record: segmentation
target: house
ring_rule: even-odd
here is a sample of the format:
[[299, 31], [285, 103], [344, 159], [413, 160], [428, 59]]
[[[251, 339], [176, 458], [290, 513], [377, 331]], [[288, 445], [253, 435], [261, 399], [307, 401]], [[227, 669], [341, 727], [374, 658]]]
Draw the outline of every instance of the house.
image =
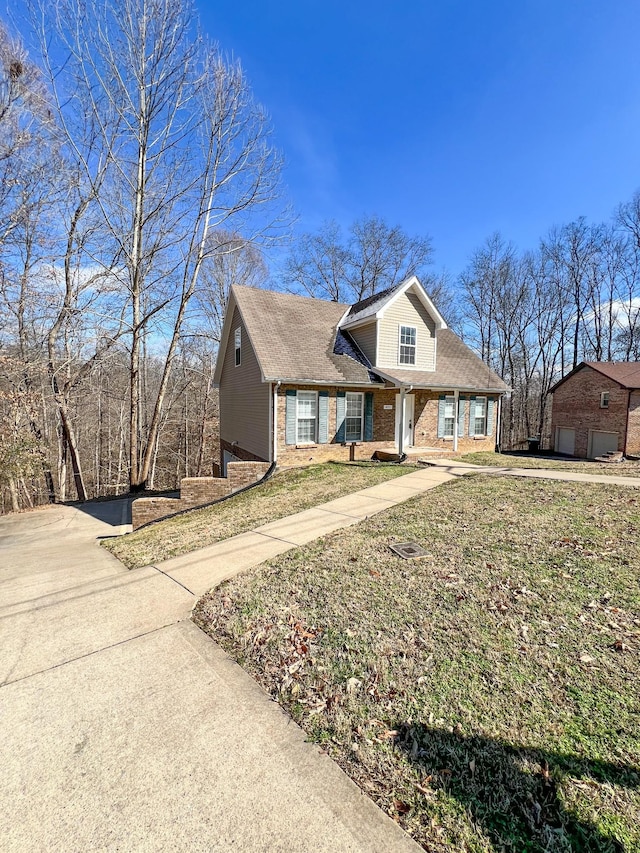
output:
[[346, 460], [355, 443], [355, 458], [368, 459], [376, 449], [405, 451], [431, 447], [442, 451], [494, 449], [497, 439], [501, 396], [508, 388], [449, 328], [414, 275], [398, 285], [353, 305], [239, 286], [231, 287], [214, 380], [220, 392], [221, 467], [224, 474], [228, 460], [275, 460], [284, 465], [305, 464], [310, 461]]
[[619, 451], [626, 455], [640, 455], [640, 362], [582, 362], [551, 388], [549, 393], [553, 394], [552, 417], [552, 436], [555, 452], [580, 457], [595, 458], [611, 451]]

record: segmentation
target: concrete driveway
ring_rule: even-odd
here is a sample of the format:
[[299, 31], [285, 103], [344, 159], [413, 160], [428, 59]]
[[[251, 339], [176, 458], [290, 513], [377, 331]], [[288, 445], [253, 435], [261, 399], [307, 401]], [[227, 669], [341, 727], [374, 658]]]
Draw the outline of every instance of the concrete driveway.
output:
[[[355, 786], [318, 748], [305, 742], [302, 731], [285, 716], [263, 691], [188, 619], [196, 596], [178, 579], [153, 566], [130, 572], [99, 546], [99, 538], [121, 532], [127, 509], [126, 501], [75, 508], [57, 507], [0, 519], [0, 709], [3, 729], [0, 741], [0, 823], [3, 851], [271, 851], [381, 851], [419, 851], [418, 847]], [[276, 551], [292, 546], [282, 539]]]

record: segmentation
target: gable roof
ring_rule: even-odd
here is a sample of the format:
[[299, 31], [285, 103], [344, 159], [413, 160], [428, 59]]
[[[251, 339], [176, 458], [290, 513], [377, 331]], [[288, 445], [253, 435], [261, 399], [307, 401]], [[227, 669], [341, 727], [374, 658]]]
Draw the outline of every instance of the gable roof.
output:
[[[234, 310], [238, 309], [261, 370], [263, 381], [299, 384], [351, 385], [383, 386], [385, 382], [446, 390], [486, 391], [502, 393], [508, 390], [506, 384], [448, 328], [439, 328], [436, 333], [436, 371], [379, 368], [373, 366], [341, 322], [350, 310], [349, 305], [290, 294], [234, 285], [230, 291], [219, 352], [225, 353], [232, 333]], [[218, 358], [214, 380], [219, 385], [222, 370], [223, 358]], [[384, 298], [385, 306], [394, 295], [403, 292], [399, 286], [390, 290]], [[380, 301], [372, 298], [364, 310]]]
[[436, 329], [447, 328], [447, 324], [434, 305], [416, 276], [412, 275], [396, 285], [369, 297], [351, 306], [348, 312], [342, 321], [341, 326], [347, 328], [365, 323], [365, 322], [379, 318], [391, 304], [409, 289], [413, 289], [427, 311], [434, 321]]
[[[229, 336], [234, 307], [238, 308], [261, 370], [263, 381], [279, 381], [306, 383], [370, 385], [378, 379], [371, 374], [369, 363], [357, 348], [351, 337], [344, 333], [337, 334], [340, 321], [350, 306], [345, 304], [284, 293], [234, 285], [231, 289], [220, 348], [221, 353], [225, 352]], [[218, 359], [214, 381], [219, 382], [223, 359]]]
[[437, 343], [436, 356], [436, 371], [427, 372], [401, 368], [375, 368], [383, 378], [388, 378], [399, 384], [446, 390], [481, 391], [504, 393], [509, 389], [506, 383], [474, 353], [470, 350], [454, 332], [447, 328], [438, 330], [436, 334]]
[[629, 390], [635, 390], [640, 389], [640, 362], [595, 362], [583, 361], [580, 364], [561, 379], [550, 389], [549, 393], [553, 393], [559, 386], [586, 366], [598, 372], [604, 376], [616, 382], [622, 387]]

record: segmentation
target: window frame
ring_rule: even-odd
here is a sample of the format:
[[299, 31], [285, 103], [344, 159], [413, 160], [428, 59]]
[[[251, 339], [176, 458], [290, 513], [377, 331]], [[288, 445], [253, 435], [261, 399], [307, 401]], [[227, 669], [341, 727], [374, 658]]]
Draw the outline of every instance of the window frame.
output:
[[[313, 445], [318, 443], [319, 406], [318, 397], [318, 392], [310, 390], [298, 390], [296, 394], [296, 424], [295, 431], [296, 445]], [[313, 397], [314, 401], [313, 434], [313, 439], [309, 440], [306, 436], [301, 440], [299, 429], [301, 420], [306, 422], [310, 422], [312, 418], [300, 418], [300, 407], [301, 395], [307, 395], [306, 399]]]
[[[488, 400], [487, 396], [476, 396], [474, 400], [471, 401], [474, 407], [473, 416], [473, 437], [487, 437], [487, 431], [488, 405]], [[479, 402], [481, 402], [483, 414], [481, 419], [483, 422], [483, 430], [478, 433], [477, 426], [477, 422], [479, 419], [476, 413], [476, 408]], [[470, 420], [472, 414], [470, 410]]]
[[[345, 443], [356, 442], [362, 442], [364, 439], [365, 403], [364, 392], [345, 392], [345, 413], [344, 417], [345, 429]], [[348, 421], [350, 420], [355, 421], [356, 417], [348, 415], [349, 397], [354, 398], [359, 398], [360, 410], [360, 426], [359, 437], [356, 438], [348, 436]]]
[[[398, 364], [406, 366], [416, 366], [417, 356], [417, 326], [412, 326], [403, 324], [399, 324], [398, 331]], [[407, 343], [403, 341], [403, 329], [412, 332], [413, 343]], [[411, 361], [403, 360], [403, 349], [406, 355], [412, 354], [413, 360]]]
[[[451, 395], [446, 395], [444, 399], [443, 438], [447, 440], [451, 440], [454, 438], [456, 427], [456, 407], [455, 396]], [[452, 414], [451, 416], [447, 416], [447, 406], [450, 402]], [[447, 421], [451, 420], [451, 430], [450, 435], [447, 431]]]
[[600, 408], [607, 410], [609, 409], [610, 399], [610, 391], [602, 391], [600, 395]]
[[234, 347], [235, 353], [234, 357], [235, 361], [235, 367], [241, 366], [242, 335], [242, 326], [235, 328], [234, 335]]

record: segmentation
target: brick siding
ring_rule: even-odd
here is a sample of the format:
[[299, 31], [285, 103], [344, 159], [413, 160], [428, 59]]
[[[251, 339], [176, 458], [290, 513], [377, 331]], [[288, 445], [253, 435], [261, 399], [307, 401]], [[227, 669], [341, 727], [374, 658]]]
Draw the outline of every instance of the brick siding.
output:
[[[587, 458], [588, 453], [589, 431], [594, 430], [618, 433], [618, 450], [624, 451], [627, 427], [627, 408], [629, 400], [629, 392], [617, 383], [586, 365], [564, 382], [552, 395], [552, 439], [555, 449], [556, 433], [559, 428], [575, 429], [575, 457]], [[627, 452], [633, 452], [632, 445], [640, 448], [640, 411], [637, 417], [635, 438], [627, 445]], [[607, 409], [600, 408], [601, 392], [609, 392], [609, 405]]]
[[628, 419], [627, 436], [626, 453], [636, 456], [640, 455], [640, 391], [635, 391], [630, 394]]
[[[350, 457], [350, 447], [336, 442], [335, 438], [328, 444], [296, 446], [286, 444], [286, 388], [317, 391], [319, 387], [310, 385], [290, 386], [282, 385], [278, 394], [278, 464], [285, 466], [303, 465], [328, 461], [348, 461]], [[375, 441], [357, 443], [355, 450], [355, 460], [360, 461], [369, 460], [376, 449], [389, 449], [395, 443], [395, 413], [396, 389], [375, 389], [373, 393], [373, 433]], [[414, 394], [415, 406], [414, 447], [431, 447], [440, 448], [449, 455], [453, 449], [453, 439], [437, 439], [438, 405], [440, 392], [415, 390]], [[458, 437], [458, 452], [494, 450], [496, 439], [497, 401], [494, 407], [493, 436], [478, 438], [468, 438], [469, 403], [467, 399], [465, 411], [464, 437]], [[336, 395], [338, 390], [367, 391], [361, 388], [346, 389], [330, 386], [321, 388], [329, 393], [328, 422], [330, 439], [336, 435]]]
[[148, 522], [158, 520], [172, 514], [210, 503], [260, 480], [270, 467], [269, 463], [252, 461], [229, 462], [228, 469], [228, 478], [209, 477], [185, 478], [181, 481], [181, 493], [179, 499], [158, 497], [140, 498], [132, 502], [132, 527], [134, 531]]

